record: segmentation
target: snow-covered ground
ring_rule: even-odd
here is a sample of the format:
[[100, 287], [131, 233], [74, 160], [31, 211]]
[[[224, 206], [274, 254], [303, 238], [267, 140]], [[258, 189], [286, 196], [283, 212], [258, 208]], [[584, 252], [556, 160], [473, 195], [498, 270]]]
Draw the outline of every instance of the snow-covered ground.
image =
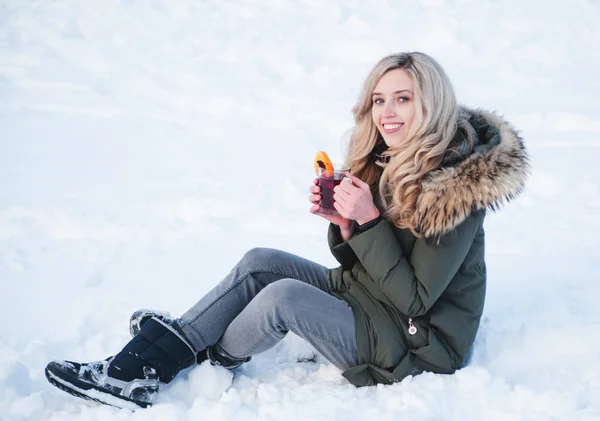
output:
[[[600, 2], [593, 0], [549, 1], [438, 0], [404, 1], [165, 0], [37, 1], [2, 0], [0, 4], [0, 413], [1, 421], [42, 420], [357, 420], [600, 420], [600, 164], [600, 49]], [[219, 280], [251, 246], [281, 248], [331, 266], [335, 264], [325, 241], [326, 221], [309, 214], [308, 189], [313, 177], [312, 160], [315, 150], [327, 150], [335, 159], [342, 156], [344, 133], [353, 125], [350, 111], [366, 73], [383, 54], [419, 49], [436, 57], [449, 72], [462, 104], [498, 110], [521, 130], [532, 159], [533, 173], [524, 195], [501, 212], [487, 218], [488, 300], [472, 364], [453, 376], [426, 374], [389, 386], [355, 389], [329, 363], [297, 363], [296, 359], [313, 351], [293, 335], [233, 374], [204, 364], [189, 370], [168, 386], [155, 407], [134, 413], [77, 400], [46, 383], [42, 370], [50, 359], [97, 360], [116, 352], [128, 339], [128, 315], [140, 306], [182, 313]]]

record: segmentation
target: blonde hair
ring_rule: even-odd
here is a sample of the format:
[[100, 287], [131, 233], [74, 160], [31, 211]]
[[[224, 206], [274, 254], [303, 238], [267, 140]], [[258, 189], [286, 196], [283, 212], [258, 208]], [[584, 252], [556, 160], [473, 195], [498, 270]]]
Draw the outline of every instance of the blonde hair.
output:
[[[386, 218], [394, 223], [397, 227], [410, 229], [415, 235], [420, 236], [413, 223], [417, 200], [421, 191], [421, 182], [426, 174], [440, 167], [444, 156], [459, 126], [465, 125], [466, 117], [459, 109], [452, 85], [443, 68], [431, 56], [418, 52], [393, 54], [380, 60], [371, 71], [365, 81], [356, 104], [353, 109], [355, 125], [349, 144], [346, 162], [356, 176], [370, 185], [373, 193], [379, 191]], [[372, 158], [372, 152], [376, 145], [384, 142], [371, 117], [372, 94], [377, 84], [383, 75], [394, 69], [403, 69], [411, 78], [414, 84], [415, 116], [405, 139], [401, 144], [389, 149], [382, 154], [387, 163]]]

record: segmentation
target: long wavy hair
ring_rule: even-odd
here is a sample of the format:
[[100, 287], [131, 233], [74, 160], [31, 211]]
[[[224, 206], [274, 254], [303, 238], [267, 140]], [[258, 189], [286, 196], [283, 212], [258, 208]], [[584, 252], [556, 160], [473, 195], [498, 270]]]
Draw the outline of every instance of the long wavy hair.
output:
[[[413, 223], [416, 209], [416, 203], [421, 191], [423, 178], [430, 172], [440, 167], [445, 154], [459, 127], [467, 124], [467, 116], [460, 111], [451, 82], [442, 67], [431, 56], [418, 52], [392, 54], [379, 61], [371, 71], [365, 81], [356, 104], [353, 109], [355, 124], [347, 150], [346, 162], [356, 176], [371, 186], [373, 194], [379, 193], [386, 218], [400, 228], [409, 228], [416, 236], [420, 236]], [[372, 119], [372, 95], [381, 77], [386, 73], [395, 69], [403, 69], [412, 79], [414, 86], [415, 116], [405, 139], [401, 144], [388, 149], [381, 155], [382, 159], [375, 159], [372, 154], [375, 147], [385, 143]]]

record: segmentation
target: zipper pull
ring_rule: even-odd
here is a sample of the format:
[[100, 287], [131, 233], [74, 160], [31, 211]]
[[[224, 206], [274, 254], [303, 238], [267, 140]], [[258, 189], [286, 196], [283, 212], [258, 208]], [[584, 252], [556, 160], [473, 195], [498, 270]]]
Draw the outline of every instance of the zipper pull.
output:
[[413, 322], [412, 318], [409, 318], [408, 321], [409, 326], [408, 331], [408, 332], [411, 336], [416, 334], [417, 333], [417, 329], [413, 323]]

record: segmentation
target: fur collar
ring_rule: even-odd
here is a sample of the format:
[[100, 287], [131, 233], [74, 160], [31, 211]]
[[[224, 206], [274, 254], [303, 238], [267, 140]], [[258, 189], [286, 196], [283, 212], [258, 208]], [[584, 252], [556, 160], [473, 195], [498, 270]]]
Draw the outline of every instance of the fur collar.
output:
[[453, 155], [447, 154], [443, 167], [428, 174], [422, 182], [422, 191], [416, 203], [415, 230], [425, 237], [435, 237], [448, 233], [474, 212], [483, 209], [496, 210], [505, 203], [513, 199], [522, 191], [529, 172], [529, 160], [522, 140], [515, 129], [498, 114], [480, 109], [474, 110], [463, 108], [470, 116], [469, 122], [476, 133], [473, 143], [468, 142], [465, 135], [451, 145]]

